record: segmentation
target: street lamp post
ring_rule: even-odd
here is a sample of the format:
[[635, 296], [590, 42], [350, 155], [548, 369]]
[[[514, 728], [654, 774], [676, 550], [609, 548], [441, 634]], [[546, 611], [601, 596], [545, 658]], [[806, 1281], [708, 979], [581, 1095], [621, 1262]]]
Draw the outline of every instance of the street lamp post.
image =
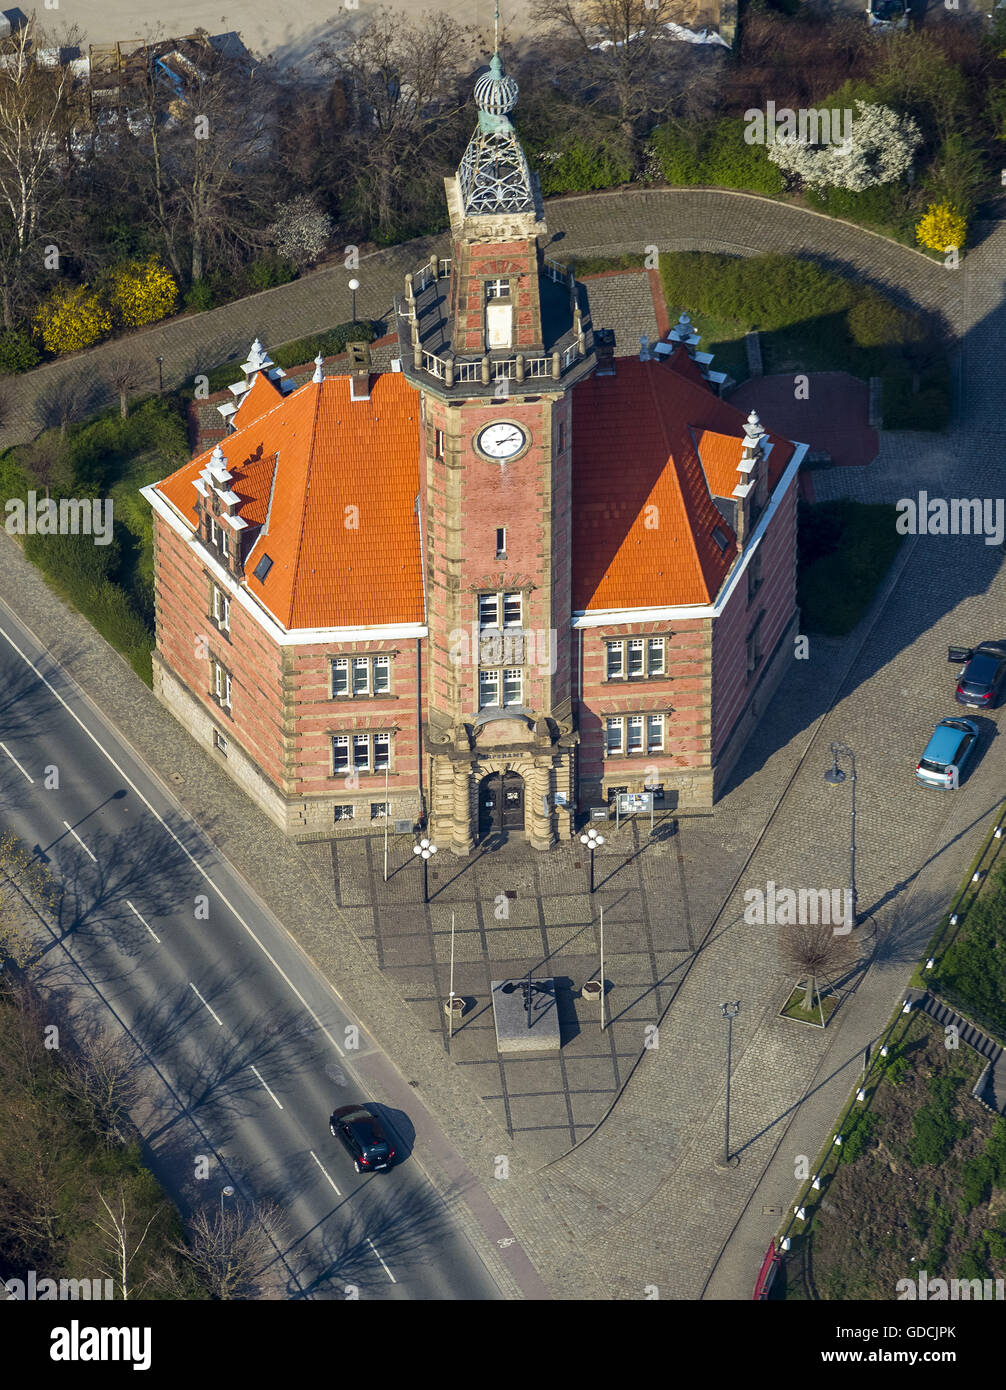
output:
[[221, 1189], [220, 1202], [221, 1218], [223, 1217], [224, 1207], [224, 1198], [230, 1198], [234, 1196], [236, 1190], [233, 1186], [228, 1184]]
[[164, 359], [162, 355], [157, 355], [156, 360], [158, 365], [159, 379], [159, 393], [163, 393], [163, 365]]
[[360, 283], [355, 277], [347, 283], [352, 295], [352, 321], [355, 325], [356, 319], [356, 293], [360, 286]]
[[832, 785], [839, 785], [846, 780], [846, 774], [839, 765], [839, 757], [848, 757], [851, 767], [851, 827], [850, 850], [850, 927], [854, 928], [859, 924], [855, 869], [856, 853], [856, 797], [857, 775], [854, 751], [849, 746], [838, 742], [831, 742], [830, 747], [834, 765], [824, 774], [825, 781]]
[[414, 846], [414, 855], [422, 857], [424, 876], [424, 903], [429, 903], [428, 884], [428, 868], [429, 860], [437, 851], [437, 847], [428, 839], [424, 837]]
[[604, 843], [604, 837], [591, 827], [580, 838], [580, 842], [588, 848], [590, 855], [590, 893], [593, 894], [595, 890], [594, 857], [596, 849]]
[[726, 1090], [725, 1133], [723, 1158], [716, 1164], [723, 1169], [739, 1166], [739, 1157], [730, 1155], [730, 1096], [732, 1061], [732, 1023], [739, 1010], [739, 1001], [720, 1005], [722, 1014], [728, 1023], [727, 1067]]

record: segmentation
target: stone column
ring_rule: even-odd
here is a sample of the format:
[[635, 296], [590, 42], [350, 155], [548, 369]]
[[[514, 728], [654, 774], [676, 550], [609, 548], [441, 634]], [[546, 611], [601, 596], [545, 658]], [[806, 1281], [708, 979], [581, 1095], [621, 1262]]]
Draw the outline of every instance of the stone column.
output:
[[452, 853], [459, 856], [466, 856], [471, 852], [474, 843], [471, 802], [472, 770], [470, 765], [461, 765], [454, 768], [453, 807], [453, 818], [450, 848]]
[[546, 761], [537, 761], [528, 768], [525, 774], [525, 811], [528, 839], [532, 848], [539, 850], [547, 849], [556, 842], [551, 805], [546, 812], [544, 798], [551, 800], [552, 782], [552, 767], [550, 758]]

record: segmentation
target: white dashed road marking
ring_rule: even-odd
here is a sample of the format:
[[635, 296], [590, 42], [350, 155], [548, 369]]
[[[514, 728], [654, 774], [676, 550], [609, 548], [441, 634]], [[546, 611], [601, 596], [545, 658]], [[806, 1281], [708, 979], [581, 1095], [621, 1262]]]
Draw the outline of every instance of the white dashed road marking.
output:
[[283, 1105], [278, 1099], [261, 1076], [256, 1067], [252, 1066], [251, 1069], [263, 1087], [274, 1101], [278, 1108], [283, 1109]]
[[76, 839], [78, 843], [95, 863], [98, 862], [96, 857], [73, 828], [64, 819], [63, 824], [69, 832]]
[[127, 899], [127, 905], [134, 914], [143, 924], [156, 942], [160, 945], [160, 939], [131, 902]]
[[218, 1016], [192, 982], [189, 982], [192, 989], [196, 996], [208, 1011], [219, 1026], [223, 1026], [222, 1020]]
[[34, 780], [26, 770], [3, 743], [0, 743], [0, 747], [3, 751], [23, 775], [29, 783], [33, 784]]
[[311, 1156], [337, 1195], [342, 1196], [340, 1190], [319, 1160], [313, 1150], [308, 1150]]

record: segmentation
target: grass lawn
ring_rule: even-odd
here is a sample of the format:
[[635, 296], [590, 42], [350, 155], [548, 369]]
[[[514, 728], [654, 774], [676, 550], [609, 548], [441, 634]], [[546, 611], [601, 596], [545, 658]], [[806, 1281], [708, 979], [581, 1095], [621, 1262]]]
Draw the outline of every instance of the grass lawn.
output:
[[844, 636], [854, 628], [867, 611], [904, 538], [895, 529], [897, 509], [889, 504], [862, 504], [844, 499], [812, 505], [799, 502], [798, 578], [798, 599], [806, 630], [832, 636]]
[[838, 1007], [840, 1002], [840, 996], [836, 993], [827, 990], [815, 994], [815, 1006], [809, 1011], [802, 1007], [806, 992], [805, 986], [799, 985], [794, 988], [781, 1012], [781, 1016], [812, 1025], [822, 1027], [822, 1012], [825, 1024]]
[[794, 1237], [778, 1294], [787, 1299], [884, 1301], [896, 1298], [897, 1280], [916, 1277], [923, 1268], [930, 1278], [990, 1278], [1006, 1276], [1006, 1120], [996, 1118], [969, 1097], [984, 1062], [970, 1048], [947, 1049], [943, 1030], [923, 1013], [908, 1015], [867, 1109], [857, 1107], [860, 1135], [851, 1134], [843, 1150], [843, 1160], [825, 1183], [806, 1230]]

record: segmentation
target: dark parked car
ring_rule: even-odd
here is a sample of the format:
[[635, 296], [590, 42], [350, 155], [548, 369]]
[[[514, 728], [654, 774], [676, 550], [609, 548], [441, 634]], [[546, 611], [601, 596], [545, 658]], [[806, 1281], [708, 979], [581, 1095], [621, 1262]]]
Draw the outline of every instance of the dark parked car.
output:
[[395, 1152], [378, 1118], [369, 1110], [361, 1105], [348, 1105], [335, 1110], [330, 1120], [330, 1132], [344, 1144], [353, 1160], [357, 1173], [379, 1170], [387, 1170], [395, 1156]]
[[961, 718], [946, 718], [937, 724], [916, 768], [916, 778], [921, 784], [946, 789], [957, 786], [978, 742], [980, 732], [978, 724], [973, 720]]
[[959, 676], [955, 698], [958, 703], [971, 708], [986, 709], [994, 708], [1000, 701], [1006, 681], [1006, 644], [995, 642], [983, 642], [973, 649], [951, 649], [967, 661]]

